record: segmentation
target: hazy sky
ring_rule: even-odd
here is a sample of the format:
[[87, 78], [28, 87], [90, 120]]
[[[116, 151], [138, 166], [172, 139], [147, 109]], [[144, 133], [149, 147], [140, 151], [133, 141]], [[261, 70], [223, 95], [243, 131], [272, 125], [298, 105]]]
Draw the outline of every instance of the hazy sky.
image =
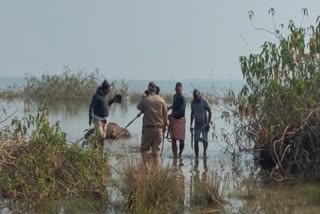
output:
[[254, 10], [256, 25], [272, 29], [272, 20], [268, 13], [269, 7], [274, 7], [276, 11], [276, 20], [278, 24], [282, 23], [287, 24], [290, 18], [300, 23], [302, 15], [301, 8], [309, 8], [309, 16], [305, 23], [313, 24], [320, 13], [320, 0], [314, 0], [203, 0], [50, 0], [0, 0], [0, 76], [15, 77], [28, 73], [39, 75], [45, 72], [50, 73], [61, 73], [64, 64], [74, 69], [85, 69], [92, 72], [97, 67], [102, 74], [111, 79], [119, 78], [132, 79], [183, 79], [187, 78], [216, 79], [241, 79], [242, 77], [238, 59], [240, 55], [248, 55], [251, 51], [256, 52], [264, 40], [274, 38], [263, 32], [253, 30], [248, 17], [248, 10]]

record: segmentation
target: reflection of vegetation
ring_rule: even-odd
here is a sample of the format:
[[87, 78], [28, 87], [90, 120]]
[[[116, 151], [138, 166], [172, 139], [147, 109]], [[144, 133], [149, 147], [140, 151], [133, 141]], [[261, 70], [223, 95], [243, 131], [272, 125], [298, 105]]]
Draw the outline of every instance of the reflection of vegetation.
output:
[[131, 162], [123, 165], [120, 174], [120, 181], [115, 184], [125, 198], [130, 212], [135, 213], [173, 213], [178, 212], [179, 208], [178, 202], [180, 197], [184, 194], [184, 188], [180, 181], [171, 171], [169, 167], [150, 172], [145, 171], [143, 164]]
[[[262, 45], [262, 51], [258, 54], [252, 54], [248, 57], [240, 57], [241, 67], [246, 82], [238, 97], [237, 105], [238, 109], [237, 114], [241, 121], [241, 125], [238, 130], [245, 134], [255, 142], [255, 147], [264, 151], [264, 160], [270, 160], [275, 166], [272, 175], [288, 177], [292, 173], [304, 176], [319, 177], [320, 175], [319, 155], [320, 143], [320, 110], [319, 106], [320, 100], [319, 94], [320, 88], [320, 63], [319, 59], [320, 55], [320, 19], [318, 18], [316, 22], [316, 26], [311, 26], [306, 29], [302, 27], [297, 27], [291, 20], [288, 27], [289, 33], [287, 37], [282, 35], [283, 25], [280, 30], [276, 29], [273, 33], [278, 40], [278, 43], [266, 42]], [[308, 15], [307, 10], [303, 10], [303, 17]], [[273, 9], [269, 11], [273, 18], [275, 13]], [[250, 12], [250, 18], [253, 19], [253, 12]]]
[[201, 180], [198, 169], [199, 160], [196, 158], [194, 169], [195, 173], [192, 177], [191, 182], [192, 180], [192, 189], [193, 189], [191, 197], [192, 204], [197, 206], [202, 205], [223, 205], [226, 201], [226, 197], [229, 190], [228, 187], [230, 181], [229, 174], [223, 175], [217, 171], [219, 170], [213, 169], [208, 170], [206, 163], [206, 160], [204, 160], [204, 171], [201, 175]]
[[107, 213], [107, 208], [108, 210], [107, 203], [104, 202], [106, 201], [98, 200], [88, 200], [78, 199], [75, 199], [71, 200], [62, 200], [64, 201], [59, 200], [53, 203], [53, 202], [44, 203], [40, 208], [35, 211], [39, 211], [41, 213], [61, 213], [62, 208], [63, 209], [63, 213], [75, 213], [79, 214], [84, 213], [82, 214], [93, 213]]
[[298, 186], [280, 185], [282, 186], [272, 184], [265, 186], [261, 189], [257, 190], [259, 194], [256, 194], [256, 197], [250, 200], [245, 201], [243, 205], [239, 209], [236, 213], [264, 213], [268, 214], [279, 213], [287, 214], [296, 213], [319, 213], [320, 208], [318, 207], [319, 195], [310, 195], [302, 194], [305, 187], [302, 188]]
[[42, 109], [36, 116], [30, 115], [22, 120], [12, 119], [12, 125], [1, 131], [0, 148], [0, 166], [1, 170], [0, 179], [0, 189], [3, 194], [8, 197], [30, 199], [58, 198], [65, 195], [72, 195], [76, 196], [87, 195], [91, 193], [95, 196], [105, 196], [107, 181], [109, 175], [106, 156], [99, 153], [91, 147], [84, 150], [80, 149], [77, 145], [69, 145], [66, 140], [66, 135], [60, 128], [58, 122], [54, 125], [50, 125], [47, 119], [47, 111]]
[[255, 198], [257, 193], [258, 187], [258, 183], [256, 179], [253, 175], [251, 175], [247, 177], [240, 177], [240, 182], [239, 186], [236, 187], [237, 191], [236, 195], [239, 197], [247, 199], [251, 199]]

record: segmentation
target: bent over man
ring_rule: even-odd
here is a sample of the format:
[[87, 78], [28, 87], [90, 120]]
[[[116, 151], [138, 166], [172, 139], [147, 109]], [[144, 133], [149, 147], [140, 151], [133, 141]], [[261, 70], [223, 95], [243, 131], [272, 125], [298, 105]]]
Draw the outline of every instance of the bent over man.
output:
[[[199, 141], [202, 141], [204, 147], [203, 156], [206, 156], [206, 152], [208, 145], [208, 134], [210, 127], [211, 115], [212, 113], [207, 101], [203, 98], [201, 97], [200, 93], [196, 88], [193, 92], [193, 99], [191, 103], [191, 110], [190, 131], [194, 131], [195, 151], [195, 155], [197, 159], [199, 151], [199, 144], [198, 146]], [[195, 121], [194, 130], [192, 127], [193, 121]], [[202, 134], [202, 138], [200, 137]]]
[[99, 137], [98, 139], [98, 143], [93, 146], [103, 148], [104, 140], [106, 136], [107, 126], [109, 114], [109, 106], [113, 104], [115, 100], [115, 98], [114, 98], [109, 101], [107, 96], [110, 91], [110, 85], [107, 80], [104, 80], [100, 87], [98, 87], [98, 88], [92, 99], [89, 109], [89, 123], [90, 127], [93, 122], [97, 131], [98, 130]]
[[167, 119], [167, 107], [163, 98], [156, 94], [156, 85], [153, 81], [148, 84], [148, 96], [143, 96], [137, 107], [144, 114], [143, 119], [143, 127], [141, 143], [140, 150], [143, 162], [148, 170], [150, 169], [148, 162], [148, 152], [151, 147], [151, 152], [153, 160], [154, 167], [157, 169], [160, 165], [160, 159], [161, 143], [163, 139], [163, 135], [166, 129]]

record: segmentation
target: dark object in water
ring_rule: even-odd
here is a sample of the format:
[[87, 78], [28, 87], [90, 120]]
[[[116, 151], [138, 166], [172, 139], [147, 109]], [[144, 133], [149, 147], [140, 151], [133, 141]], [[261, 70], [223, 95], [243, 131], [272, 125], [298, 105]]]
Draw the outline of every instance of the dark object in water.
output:
[[[118, 124], [111, 122], [109, 124], [108, 122], [107, 128], [106, 139], [115, 139], [115, 135], [116, 136], [117, 136], [116, 138], [127, 138], [131, 136], [130, 132], [126, 129], [121, 128]], [[85, 133], [85, 139], [86, 139], [94, 133], [95, 129], [96, 128], [90, 128], [92, 129], [87, 129]]]
[[96, 128], [90, 128], [92, 129], [87, 129], [85, 130], [85, 134], [84, 138], [87, 139], [94, 133], [95, 129]]
[[122, 99], [122, 95], [119, 95], [119, 94], [115, 96], [115, 102], [117, 103], [121, 103]]

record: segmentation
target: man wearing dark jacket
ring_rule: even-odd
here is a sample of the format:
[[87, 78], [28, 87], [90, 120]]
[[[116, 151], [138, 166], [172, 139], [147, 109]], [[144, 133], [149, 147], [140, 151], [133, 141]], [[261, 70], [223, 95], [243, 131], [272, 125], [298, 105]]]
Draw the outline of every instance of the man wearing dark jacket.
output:
[[98, 145], [95, 145], [96, 148], [97, 146], [102, 148], [104, 143], [104, 140], [106, 136], [107, 127], [109, 114], [109, 106], [113, 104], [115, 100], [115, 98], [114, 98], [110, 100], [109, 101], [107, 96], [110, 91], [110, 85], [107, 80], [104, 80], [102, 84], [97, 90], [92, 99], [89, 109], [89, 123], [90, 127], [93, 122], [97, 131], [98, 130], [99, 137], [98, 140]]

